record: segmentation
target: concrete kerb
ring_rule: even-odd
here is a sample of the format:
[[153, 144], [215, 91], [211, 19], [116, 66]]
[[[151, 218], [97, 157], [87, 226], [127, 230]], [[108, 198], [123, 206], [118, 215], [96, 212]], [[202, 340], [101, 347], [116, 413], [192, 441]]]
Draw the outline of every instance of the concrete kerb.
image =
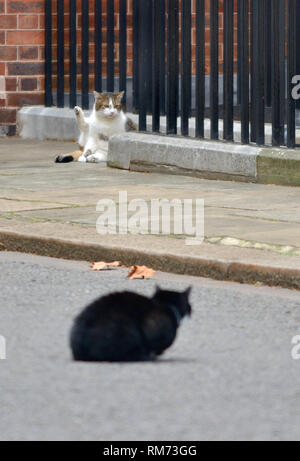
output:
[[296, 269], [257, 265], [223, 260], [181, 256], [174, 254], [149, 251], [145, 251], [93, 244], [84, 244], [80, 242], [51, 238], [43, 238], [37, 235], [24, 235], [12, 232], [6, 232], [0, 231], [0, 238], [1, 244], [0, 250], [14, 251], [72, 260], [94, 261], [101, 260], [119, 260], [124, 266], [141, 265], [146, 265], [158, 271], [202, 277], [225, 281], [232, 281], [251, 284], [260, 283], [271, 286], [279, 286], [287, 288], [300, 290], [300, 270]]
[[[275, 149], [271, 147], [260, 148], [252, 145], [247, 146], [219, 141], [197, 140], [192, 138], [170, 137], [138, 133], [129, 133], [114, 137], [110, 140], [108, 165], [112, 167], [143, 172], [164, 172], [170, 174], [189, 175], [209, 179], [219, 179], [282, 185], [300, 186], [300, 149], [290, 150], [284, 148]], [[46, 139], [72, 141], [78, 138], [78, 130], [73, 110], [69, 109], [47, 108], [41, 106], [23, 107], [18, 113], [18, 132], [21, 137], [29, 139]], [[235, 123], [235, 139], [238, 140], [239, 134], [239, 126]], [[165, 117], [162, 117], [161, 126], [163, 133], [165, 130]], [[206, 134], [209, 135], [209, 121], [206, 121]], [[151, 117], [147, 117], [147, 123], [151, 131]], [[129, 114], [137, 122], [139, 117], [135, 114]], [[266, 127], [267, 137], [270, 137], [270, 127]], [[222, 124], [220, 124], [221, 135], [222, 137]]]
[[219, 141], [201, 141], [189, 138], [160, 136], [140, 133], [130, 133], [113, 137], [110, 141], [109, 146], [108, 166], [135, 171], [156, 172], [174, 174], [189, 175], [209, 179], [218, 179], [281, 185], [300, 186], [300, 149], [290, 150], [284, 148], [258, 147], [250, 145], [231, 144]]
[[74, 111], [70, 109], [48, 108], [41, 106], [30, 106], [24, 107], [17, 113], [17, 131], [20, 136], [25, 139], [31, 139], [44, 140], [46, 139], [53, 140], [74, 141], [78, 139], [79, 132], [74, 115]]
[[137, 171], [156, 171], [197, 176], [216, 179], [232, 179], [244, 181], [256, 181], [257, 175], [257, 159], [260, 149], [250, 146], [244, 146], [222, 142], [204, 141], [180, 137], [171, 137], [134, 133], [130, 133], [112, 137], [109, 146], [108, 166]]

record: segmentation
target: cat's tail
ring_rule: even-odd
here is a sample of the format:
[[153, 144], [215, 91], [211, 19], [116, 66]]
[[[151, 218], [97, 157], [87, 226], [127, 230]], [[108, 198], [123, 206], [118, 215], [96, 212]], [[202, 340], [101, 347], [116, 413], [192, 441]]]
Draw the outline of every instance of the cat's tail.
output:
[[82, 153], [82, 151], [77, 151], [69, 154], [56, 156], [55, 163], [69, 163], [75, 161], [76, 161], [81, 157]]

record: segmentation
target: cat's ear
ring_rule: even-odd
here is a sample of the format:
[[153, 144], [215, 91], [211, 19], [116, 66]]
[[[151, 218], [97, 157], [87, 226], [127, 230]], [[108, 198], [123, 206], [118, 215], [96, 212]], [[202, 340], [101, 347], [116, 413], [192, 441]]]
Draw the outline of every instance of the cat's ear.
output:
[[157, 294], [161, 292], [161, 290], [159, 286], [157, 284], [156, 286], [156, 290], [155, 294]]
[[94, 91], [94, 97], [96, 101], [98, 99], [101, 98], [101, 93], [100, 93], [96, 91]]
[[184, 293], [185, 295], [188, 300], [191, 293], [192, 289], [191, 285], [190, 287], [187, 288], [187, 291], [186, 289]]
[[117, 94], [117, 98], [119, 103], [121, 103], [122, 100], [125, 93], [125, 91], [121, 91], [121, 92]]

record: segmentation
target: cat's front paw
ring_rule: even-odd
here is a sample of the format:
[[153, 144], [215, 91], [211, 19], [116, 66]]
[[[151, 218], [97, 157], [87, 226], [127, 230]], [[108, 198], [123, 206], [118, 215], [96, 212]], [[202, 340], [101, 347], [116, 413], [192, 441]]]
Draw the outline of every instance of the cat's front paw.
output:
[[107, 161], [107, 156], [104, 154], [93, 154], [87, 157], [87, 162], [90, 163], [102, 163]]
[[97, 163], [95, 155], [93, 154], [94, 155], [89, 155], [86, 160], [88, 163]]
[[87, 160], [85, 156], [83, 155], [82, 155], [78, 158], [78, 162], [85, 163], [87, 162]]
[[88, 150], [85, 150], [83, 154], [85, 157], [85, 158], [89, 157], [93, 153], [91, 149], [86, 149]]

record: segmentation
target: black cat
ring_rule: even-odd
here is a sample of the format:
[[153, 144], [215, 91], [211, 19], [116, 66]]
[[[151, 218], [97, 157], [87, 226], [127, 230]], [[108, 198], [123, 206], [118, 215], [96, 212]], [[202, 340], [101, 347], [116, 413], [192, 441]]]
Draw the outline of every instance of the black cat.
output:
[[113, 293], [97, 300], [85, 309], [76, 319], [72, 328], [70, 342], [74, 359], [80, 361], [87, 361], [126, 362], [150, 360], [163, 353], [174, 342], [180, 322], [187, 315], [191, 315], [192, 310], [189, 302], [190, 288], [182, 293], [157, 289], [155, 295], [151, 298], [130, 292]]

